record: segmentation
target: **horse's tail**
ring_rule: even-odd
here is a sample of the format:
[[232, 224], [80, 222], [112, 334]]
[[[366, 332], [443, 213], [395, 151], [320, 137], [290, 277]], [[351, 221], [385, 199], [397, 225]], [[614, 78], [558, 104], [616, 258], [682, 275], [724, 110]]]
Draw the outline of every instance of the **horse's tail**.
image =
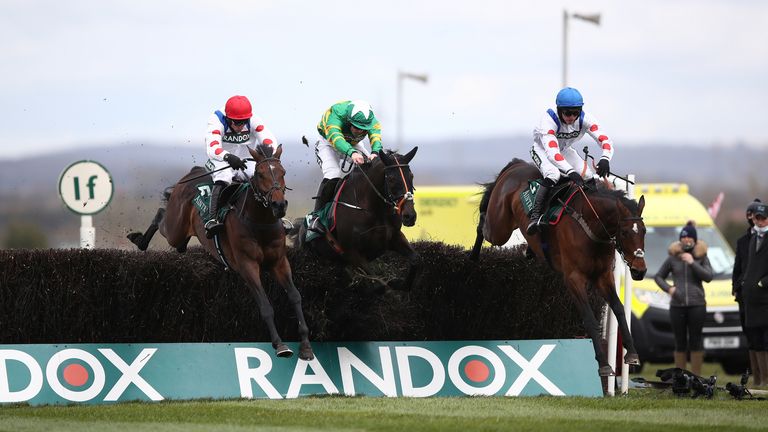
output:
[[483, 232], [483, 228], [485, 221], [485, 216], [493, 189], [494, 189], [499, 178], [502, 174], [514, 165], [527, 162], [517, 158], [515, 158], [507, 164], [491, 182], [481, 184], [483, 188], [482, 196], [479, 207], [479, 219], [476, 231], [476, 240], [469, 258], [477, 262], [484, 237]]

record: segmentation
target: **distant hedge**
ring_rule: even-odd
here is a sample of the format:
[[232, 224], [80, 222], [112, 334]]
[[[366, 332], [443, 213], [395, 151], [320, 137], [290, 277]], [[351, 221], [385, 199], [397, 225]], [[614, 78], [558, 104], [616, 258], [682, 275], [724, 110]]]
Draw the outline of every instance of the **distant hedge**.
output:
[[[237, 274], [226, 270], [201, 249], [190, 249], [187, 253], [108, 250], [0, 250], [0, 343], [89, 343], [270, 341], [253, 299]], [[485, 249], [478, 264], [468, 261], [465, 251], [439, 243], [421, 242], [414, 245], [424, 260], [424, 276], [409, 294], [395, 291], [379, 295], [363, 295], [341, 266], [314, 256], [311, 252], [291, 250], [290, 256], [295, 282], [302, 293], [304, 309], [312, 341], [397, 340], [452, 340], [573, 338], [585, 335], [580, 319], [559, 277], [542, 264], [524, 258], [519, 251]], [[274, 306], [278, 329], [285, 340], [297, 340], [296, 323], [284, 293], [266, 275], [265, 284]], [[387, 278], [404, 277], [406, 262], [396, 255], [387, 255], [376, 261], [376, 271]], [[601, 301], [591, 296], [594, 311], [599, 312]]]

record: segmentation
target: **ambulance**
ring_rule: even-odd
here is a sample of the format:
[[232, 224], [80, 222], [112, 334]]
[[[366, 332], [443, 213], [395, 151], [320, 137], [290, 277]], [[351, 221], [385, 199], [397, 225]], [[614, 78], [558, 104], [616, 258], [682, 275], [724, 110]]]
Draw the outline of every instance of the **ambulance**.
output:
[[[738, 309], [731, 293], [731, 276], [735, 254], [702, 204], [690, 194], [687, 184], [664, 183], [660, 184], [637, 184], [635, 196], [645, 195], [646, 203], [643, 216], [647, 231], [645, 242], [648, 271], [643, 281], [633, 281], [632, 315], [631, 330], [642, 362], [667, 363], [673, 360], [674, 341], [669, 316], [669, 296], [658, 287], [654, 280], [655, 274], [668, 255], [668, 246], [678, 239], [680, 229], [690, 220], [695, 221], [699, 238], [708, 244], [708, 254], [714, 273], [713, 281], [704, 284], [707, 303], [707, 313], [703, 330], [706, 360], [720, 362], [725, 372], [731, 374], [743, 374], [747, 364], [746, 343], [740, 323]], [[459, 186], [420, 186], [415, 194], [415, 205], [418, 216], [415, 227], [403, 229], [410, 241], [422, 240], [443, 242], [469, 249], [474, 244], [478, 219], [478, 209], [483, 189], [478, 185]], [[506, 246], [516, 246], [526, 242], [517, 229]], [[623, 285], [619, 297], [623, 299]]]

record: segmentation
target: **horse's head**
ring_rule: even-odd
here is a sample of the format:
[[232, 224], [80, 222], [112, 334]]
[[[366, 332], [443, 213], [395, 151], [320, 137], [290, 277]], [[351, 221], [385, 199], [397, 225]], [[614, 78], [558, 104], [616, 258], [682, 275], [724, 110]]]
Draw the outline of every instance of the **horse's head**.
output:
[[286, 186], [284, 177], [286, 172], [281, 163], [280, 158], [282, 151], [282, 145], [279, 145], [276, 150], [272, 147], [267, 145], [259, 145], [255, 150], [249, 147], [249, 151], [256, 164], [253, 177], [249, 180], [255, 199], [265, 207], [270, 207], [274, 216], [280, 218], [285, 216], [287, 208], [287, 201], [285, 197]]
[[616, 235], [616, 247], [629, 267], [633, 280], [642, 280], [647, 271], [646, 263], [644, 257], [644, 242], [646, 230], [642, 217], [642, 213], [645, 203], [644, 196], [641, 196], [638, 202], [624, 198], [618, 200], [619, 216], [618, 227]]
[[385, 166], [385, 178], [384, 193], [386, 198], [395, 205], [395, 210], [402, 218], [403, 225], [408, 226], [412, 226], [415, 224], [417, 215], [414, 205], [413, 194], [414, 190], [413, 185], [413, 175], [408, 164], [415, 155], [419, 147], [414, 147], [411, 151], [404, 155], [390, 152], [381, 152], [380, 157]]

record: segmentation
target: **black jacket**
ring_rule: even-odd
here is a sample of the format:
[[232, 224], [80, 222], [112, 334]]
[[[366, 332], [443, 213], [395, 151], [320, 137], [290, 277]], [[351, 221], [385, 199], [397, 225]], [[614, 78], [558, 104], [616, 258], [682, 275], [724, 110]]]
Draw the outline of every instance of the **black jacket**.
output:
[[[759, 250], [756, 250], [756, 243], [757, 235], [753, 235], [748, 246], [748, 263], [743, 277], [742, 292], [742, 296], [745, 314], [745, 325], [748, 327], [768, 327], [768, 233], [762, 242]], [[762, 283], [762, 287], [757, 284]]]
[[748, 262], [748, 248], [753, 232], [751, 226], [744, 235], [737, 239], [734, 265], [732, 275], [732, 293], [738, 303], [742, 300], [741, 290], [743, 282], [743, 277], [745, 273]]

